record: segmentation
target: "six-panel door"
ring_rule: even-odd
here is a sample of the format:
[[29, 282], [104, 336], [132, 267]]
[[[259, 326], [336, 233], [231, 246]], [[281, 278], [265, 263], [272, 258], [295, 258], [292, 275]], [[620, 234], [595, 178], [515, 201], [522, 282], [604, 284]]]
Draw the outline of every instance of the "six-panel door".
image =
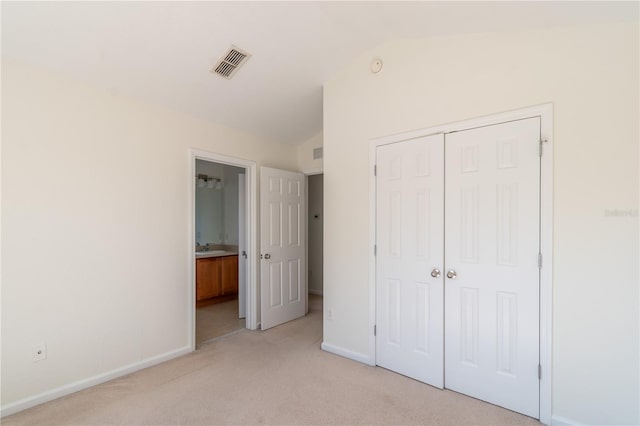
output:
[[540, 120], [538, 117], [447, 134], [445, 138], [446, 183], [445, 188], [445, 271], [456, 271], [455, 279], [445, 278], [445, 387], [537, 418], [539, 414], [539, 270], [538, 266], [539, 240], [540, 160], [539, 154]]
[[443, 135], [435, 135], [405, 142], [381, 146], [376, 150], [377, 175], [376, 202], [377, 228], [376, 286], [377, 316], [376, 363], [381, 366], [440, 388], [443, 388], [443, 297], [442, 278], [437, 271], [442, 269], [443, 257], [442, 249], [443, 243]]
[[445, 387], [537, 418], [539, 414], [539, 274], [538, 263], [539, 241], [540, 159], [539, 155], [540, 119], [536, 117], [442, 135], [436, 135], [377, 147], [376, 152], [376, 241], [378, 248], [376, 259], [376, 364], [438, 387]]
[[261, 188], [260, 192], [261, 214], [260, 226], [261, 230], [261, 326], [263, 330], [305, 315], [306, 300], [305, 231], [305, 182], [302, 174], [271, 168], [261, 167]]

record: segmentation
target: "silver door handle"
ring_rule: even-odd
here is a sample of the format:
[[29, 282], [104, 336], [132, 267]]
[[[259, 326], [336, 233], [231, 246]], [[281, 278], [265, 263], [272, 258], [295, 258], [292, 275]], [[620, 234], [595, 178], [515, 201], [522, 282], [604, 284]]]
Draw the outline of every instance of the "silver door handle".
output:
[[457, 275], [456, 271], [451, 269], [446, 274], [449, 279], [456, 279]]
[[431, 276], [435, 278], [439, 278], [441, 274], [441, 273], [438, 268], [434, 268], [431, 272]]
[[264, 255], [265, 260], [266, 259], [270, 259], [271, 258], [270, 253], [269, 255], [268, 253]]

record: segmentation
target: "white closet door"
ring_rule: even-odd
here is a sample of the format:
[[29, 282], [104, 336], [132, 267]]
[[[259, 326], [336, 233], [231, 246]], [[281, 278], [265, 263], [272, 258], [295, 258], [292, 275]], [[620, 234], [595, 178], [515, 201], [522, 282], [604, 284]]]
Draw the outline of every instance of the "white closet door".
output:
[[540, 162], [539, 154], [540, 118], [532, 118], [446, 134], [445, 255], [445, 387], [533, 417], [539, 418], [539, 271], [538, 267]]
[[443, 209], [444, 203], [443, 134], [378, 147], [376, 151], [377, 174], [376, 183], [376, 231], [377, 245], [376, 268], [376, 310], [377, 314], [376, 363], [381, 366], [440, 388], [443, 384], [443, 276], [433, 277], [431, 271], [443, 269]]
[[306, 243], [304, 229], [306, 225], [304, 175], [283, 170], [261, 167], [260, 211], [261, 247], [261, 328], [264, 330], [305, 315], [306, 293], [307, 295], [305, 255]]

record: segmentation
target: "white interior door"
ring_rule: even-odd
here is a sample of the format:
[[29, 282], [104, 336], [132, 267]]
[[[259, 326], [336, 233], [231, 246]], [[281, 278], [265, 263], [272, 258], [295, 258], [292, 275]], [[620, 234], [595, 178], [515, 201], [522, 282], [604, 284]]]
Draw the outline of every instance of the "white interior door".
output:
[[261, 326], [263, 330], [305, 315], [306, 294], [305, 235], [305, 184], [304, 175], [277, 169], [261, 167], [260, 209], [261, 259]]
[[539, 155], [540, 119], [537, 117], [446, 134], [445, 250], [445, 387], [533, 417], [539, 417], [539, 269], [538, 265], [539, 233], [540, 159]]
[[417, 139], [378, 147], [376, 151], [377, 176], [376, 181], [376, 329], [376, 364], [440, 388], [443, 387], [443, 280], [441, 273], [443, 262], [444, 154], [444, 136], [440, 134]]
[[239, 254], [238, 259], [238, 288], [239, 318], [246, 318], [247, 292], [247, 246], [246, 223], [247, 219], [246, 210], [246, 178], [245, 174], [238, 174], [238, 250]]

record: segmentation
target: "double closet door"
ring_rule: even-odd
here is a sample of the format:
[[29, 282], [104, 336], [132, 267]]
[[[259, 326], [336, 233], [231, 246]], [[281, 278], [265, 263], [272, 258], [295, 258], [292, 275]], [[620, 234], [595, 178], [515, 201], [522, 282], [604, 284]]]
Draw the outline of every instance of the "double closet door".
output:
[[444, 134], [439, 134], [376, 147], [376, 364], [440, 388], [448, 388], [533, 417], [539, 417], [539, 268], [538, 263], [540, 219], [540, 118], [525, 119]]

